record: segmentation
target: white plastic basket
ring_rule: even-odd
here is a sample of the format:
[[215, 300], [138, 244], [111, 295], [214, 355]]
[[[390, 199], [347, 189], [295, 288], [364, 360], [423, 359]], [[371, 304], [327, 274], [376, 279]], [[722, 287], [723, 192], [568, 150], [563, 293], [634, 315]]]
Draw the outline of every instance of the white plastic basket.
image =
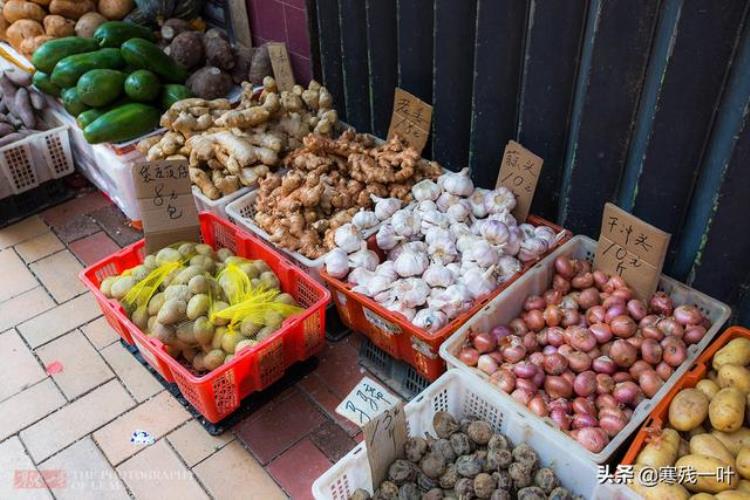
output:
[[[234, 223], [261, 237], [264, 241], [268, 242], [291, 257], [295, 263], [310, 275], [314, 279], [320, 283], [325, 284], [320, 275], [320, 269], [324, 266], [325, 255], [317, 259], [310, 259], [297, 252], [287, 250], [278, 246], [271, 242], [268, 233], [255, 224], [253, 217], [255, 213], [254, 207], [258, 194], [258, 190], [252, 190], [252, 191], [230, 203], [226, 207], [226, 213]], [[366, 239], [376, 233], [381, 224], [378, 225], [363, 232], [363, 237]]]
[[9, 188], [10, 194], [16, 195], [37, 187], [41, 183], [51, 179], [57, 179], [74, 172], [74, 163], [68, 133], [68, 127], [64, 125], [31, 135], [0, 148], [0, 170], [7, 181]]
[[601, 452], [593, 453], [585, 449], [576, 441], [556, 428], [549, 418], [542, 419], [491, 384], [486, 374], [459, 361], [457, 355], [468, 335], [474, 331], [486, 331], [499, 324], [507, 324], [523, 310], [523, 304], [528, 295], [541, 295], [551, 284], [554, 273], [554, 260], [560, 255], [593, 261], [597, 242], [585, 236], [576, 236], [540, 262], [500, 294], [450, 337], [440, 348], [439, 353], [450, 368], [455, 368], [472, 376], [477, 385], [485, 385], [513, 406], [528, 419], [545, 423], [540, 427], [549, 438], [560, 442], [570, 455], [578, 455], [595, 463], [604, 464], [628, 437], [642, 424], [654, 407], [689, 368], [730, 316], [731, 310], [727, 305], [664, 275], [660, 278], [658, 289], [670, 295], [676, 305], [689, 303], [694, 304], [711, 320], [712, 326], [699, 343], [689, 346], [687, 359], [673, 374], [653, 398], [644, 400], [635, 410], [629, 422], [620, 433], [615, 436]]
[[[538, 453], [542, 464], [553, 469], [563, 485], [573, 492], [587, 499], [596, 498], [604, 499], [633, 498], [628, 489], [612, 485], [600, 486], [597, 481], [597, 466], [578, 454], [570, 453], [567, 443], [558, 438], [551, 439], [548, 434], [538, 431], [544, 425], [539, 421], [529, 419], [495, 391], [483, 384], [477, 384], [474, 378], [459, 370], [451, 370], [444, 374], [408, 403], [405, 408], [409, 436], [435, 435], [432, 425], [433, 416], [438, 411], [447, 411], [458, 419], [474, 415], [488, 421], [496, 431], [503, 433], [515, 444], [526, 443]], [[314, 482], [312, 488], [313, 496], [317, 499], [347, 500], [356, 489], [361, 488], [374, 493], [365, 443], [360, 443]]]
[[216, 200], [212, 200], [204, 195], [197, 186], [192, 186], [192, 190], [196, 205], [199, 211], [205, 211], [210, 212], [222, 218], [228, 218], [226, 208], [231, 202], [248, 193], [254, 188], [250, 187], [244, 187], [229, 195], [224, 196]]

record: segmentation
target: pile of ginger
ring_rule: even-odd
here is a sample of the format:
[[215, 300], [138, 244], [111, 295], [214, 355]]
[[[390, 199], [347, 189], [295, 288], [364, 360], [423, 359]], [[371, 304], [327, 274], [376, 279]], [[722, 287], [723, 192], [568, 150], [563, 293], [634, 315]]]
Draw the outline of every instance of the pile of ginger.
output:
[[397, 136], [380, 145], [375, 145], [373, 137], [347, 130], [337, 139], [311, 133], [304, 138], [302, 147], [290, 153], [283, 162], [290, 170], [284, 175], [270, 174], [259, 183], [260, 188], [255, 205], [254, 221], [269, 234], [272, 242], [281, 247], [298, 252], [311, 259], [317, 259], [335, 247], [334, 231], [349, 221], [358, 210], [372, 208], [373, 196], [383, 198], [392, 197], [411, 202], [411, 186], [424, 178], [435, 179], [443, 172], [439, 164], [421, 159], [418, 153]]
[[188, 159], [191, 180], [207, 198], [215, 200], [235, 192], [244, 186], [254, 186], [281, 162], [282, 158], [290, 151], [300, 147], [304, 137], [313, 132], [322, 136], [331, 136], [337, 121], [337, 113], [332, 107], [332, 98], [327, 89], [315, 81], [311, 81], [307, 89], [297, 85], [290, 91], [279, 92], [274, 79], [266, 76], [259, 96], [249, 82], [243, 82], [239, 101], [235, 106], [227, 99], [209, 99], [191, 98], [179, 101], [162, 115], [160, 125], [168, 130], [164, 133], [146, 138], [139, 142], [137, 148], [150, 161], [169, 159]]

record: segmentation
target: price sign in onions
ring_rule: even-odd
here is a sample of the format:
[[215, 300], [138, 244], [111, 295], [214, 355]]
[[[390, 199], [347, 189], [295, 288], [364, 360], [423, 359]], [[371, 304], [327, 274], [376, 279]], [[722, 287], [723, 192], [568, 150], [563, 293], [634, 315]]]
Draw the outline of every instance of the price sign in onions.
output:
[[363, 426], [363, 436], [367, 451], [373, 485], [377, 485], [386, 479], [388, 468], [393, 461], [401, 456], [407, 437], [407, 431], [403, 404], [399, 401], [396, 405], [386, 410]]
[[289, 57], [285, 43], [279, 42], [274, 42], [267, 45], [275, 80], [279, 91], [291, 91], [295, 83], [294, 77]]
[[430, 131], [432, 112], [433, 107], [410, 93], [396, 87], [394, 97], [393, 111], [388, 133], [388, 140], [397, 134], [419, 153], [421, 153], [427, 141]]
[[394, 406], [400, 400], [378, 383], [368, 377], [363, 377], [357, 385], [341, 402], [335, 410], [338, 414], [343, 416], [354, 423], [359, 426], [363, 426], [386, 409]]
[[146, 252], [152, 252], [179, 241], [200, 241], [200, 226], [196, 207], [192, 192], [187, 160], [163, 160], [136, 164], [133, 173], [136, 195], [144, 230]]
[[543, 159], [511, 139], [505, 147], [502, 162], [495, 187], [505, 186], [513, 192], [517, 200], [517, 204], [512, 213], [517, 220], [525, 221], [528, 215], [535, 191], [537, 183], [543, 164]]
[[640, 299], [648, 299], [656, 289], [663, 265], [671, 235], [641, 220], [611, 203], [606, 203], [603, 213], [601, 230], [594, 261], [594, 267], [610, 274], [622, 276]]

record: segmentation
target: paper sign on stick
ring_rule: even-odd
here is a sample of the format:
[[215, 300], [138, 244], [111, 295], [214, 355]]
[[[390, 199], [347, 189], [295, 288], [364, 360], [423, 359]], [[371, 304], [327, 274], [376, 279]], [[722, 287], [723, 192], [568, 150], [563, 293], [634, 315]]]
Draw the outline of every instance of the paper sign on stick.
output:
[[147, 253], [151, 253], [178, 241], [200, 241], [200, 226], [196, 207], [192, 192], [187, 160], [163, 160], [136, 164], [133, 173], [136, 195], [143, 225]]
[[387, 409], [379, 415], [375, 417], [363, 427], [363, 435], [367, 451], [373, 485], [379, 485], [387, 476], [388, 468], [392, 462], [403, 454], [403, 448], [407, 438], [407, 430], [403, 405], [400, 401], [393, 407]]
[[295, 81], [289, 57], [285, 43], [279, 42], [267, 43], [269, 57], [271, 62], [275, 80], [279, 91], [291, 91], [295, 83]]
[[410, 93], [396, 87], [394, 96], [393, 111], [388, 133], [388, 139], [392, 138], [396, 133], [419, 153], [421, 154], [427, 141], [430, 131], [432, 111], [432, 106], [426, 103]]
[[621, 275], [639, 298], [646, 300], [656, 291], [671, 235], [641, 220], [611, 203], [606, 203], [603, 213], [601, 230], [594, 261], [594, 268], [613, 275]]
[[495, 187], [505, 186], [513, 192], [517, 200], [517, 204], [512, 213], [517, 220], [525, 221], [528, 215], [537, 183], [543, 164], [543, 159], [531, 152], [518, 143], [512, 140], [505, 146], [502, 162]]
[[357, 385], [341, 402], [335, 410], [339, 414], [343, 416], [359, 426], [362, 426], [378, 415], [385, 409], [391, 407], [399, 401], [397, 397], [391, 394], [387, 389], [368, 377], [363, 377]]

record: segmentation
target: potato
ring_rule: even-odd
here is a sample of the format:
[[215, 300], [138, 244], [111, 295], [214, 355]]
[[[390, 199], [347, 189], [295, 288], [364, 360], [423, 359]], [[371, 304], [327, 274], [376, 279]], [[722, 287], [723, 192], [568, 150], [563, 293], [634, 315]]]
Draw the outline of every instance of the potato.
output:
[[197, 276], [193, 276], [188, 283], [188, 288], [191, 293], [196, 294], [204, 294], [208, 293], [209, 289], [209, 284], [208, 279], [204, 276], [201, 275]]
[[111, 285], [119, 278], [116, 276], [110, 276], [105, 278], [102, 281], [99, 286], [100, 290], [107, 298], [111, 298]]
[[212, 341], [214, 334], [214, 328], [206, 316], [202, 316], [194, 320], [193, 327], [193, 332], [196, 339], [200, 344], [208, 344]]
[[750, 479], [750, 446], [743, 446], [740, 450], [736, 457], [736, 465], [738, 473], [745, 479]]
[[203, 363], [205, 367], [209, 371], [219, 367], [223, 363], [226, 356], [224, 352], [220, 349], [215, 349], [207, 353], [203, 359]]
[[78, 37], [87, 38], [91, 38], [98, 27], [108, 20], [106, 18], [97, 12], [88, 12], [79, 18], [75, 25], [75, 32]]
[[661, 481], [654, 486], [646, 486], [641, 484], [638, 479], [641, 469], [645, 466], [641, 465], [634, 465], [634, 480], [628, 484], [630, 488], [647, 500], [687, 500], [690, 496], [689, 492], [680, 484], [668, 484]]
[[204, 294], [199, 294], [193, 296], [188, 303], [186, 312], [188, 319], [193, 320], [199, 317], [207, 314], [209, 310], [210, 302], [208, 295]]
[[2, 9], [3, 17], [11, 24], [19, 20], [26, 19], [41, 22], [44, 18], [46, 13], [42, 7], [34, 3], [23, 0], [8, 0], [4, 5]]
[[240, 324], [240, 333], [245, 337], [250, 338], [256, 335], [260, 330], [262, 326], [255, 323], [249, 319], [244, 319]]
[[171, 285], [166, 288], [164, 292], [165, 299], [169, 300], [172, 299], [176, 299], [188, 302], [192, 296], [187, 285], [178, 284], [180, 285]]
[[235, 353], [237, 353], [243, 349], [249, 348], [252, 347], [258, 343], [256, 340], [250, 339], [243, 339], [236, 344], [235, 349]]
[[7, 40], [14, 48], [20, 51], [22, 43], [27, 39], [33, 39], [38, 36], [44, 35], [44, 29], [40, 23], [36, 21], [27, 19], [21, 19], [11, 24], [6, 31]]
[[720, 367], [718, 371], [717, 383], [721, 388], [734, 387], [746, 394], [750, 392], [750, 370], [742, 366], [730, 364], [725, 364]]
[[733, 454], [725, 447], [723, 443], [714, 436], [710, 434], [703, 434], [694, 436], [690, 440], [690, 454], [704, 455], [716, 458], [733, 466], [735, 465], [735, 459]]
[[111, 286], [111, 291], [112, 297], [117, 299], [121, 299], [137, 284], [137, 280], [131, 276], [124, 276], [117, 279]]
[[155, 322], [156, 324], [156, 316], [150, 316], [147, 323], [147, 334], [151, 335]]
[[151, 254], [145, 256], [143, 263], [143, 265], [151, 269], [155, 269], [159, 265], [156, 260], [155, 256]]
[[706, 395], [698, 389], [685, 389], [676, 394], [669, 407], [669, 421], [672, 426], [679, 431], [688, 431], [702, 424], [708, 413], [709, 401]]
[[215, 258], [215, 253], [213, 249], [210, 245], [204, 244], [198, 244], [196, 245], [195, 246], [195, 252], [201, 255], [208, 256], [212, 258]]
[[49, 7], [49, 12], [52, 14], [58, 14], [70, 19], [77, 20], [86, 13], [95, 10], [95, 6], [91, 0], [51, 0]]
[[206, 353], [200, 352], [193, 357], [192, 364], [194, 370], [198, 371], [202, 371], [206, 369], [204, 364], [203, 363], [204, 358]]
[[[212, 315], [219, 312], [229, 307], [228, 303], [221, 301], [214, 301], [212, 309]], [[215, 317], [212, 316], [211, 319], [214, 324], [218, 326], [223, 326], [229, 323], [230, 319]]]
[[179, 272], [175, 277], [172, 284], [188, 284], [193, 277], [201, 275], [204, 271], [202, 267], [198, 265], [190, 265]]
[[717, 477], [717, 470], [721, 468], [726, 470], [731, 466], [716, 458], [703, 455], [690, 454], [677, 460], [675, 466], [678, 470], [683, 467], [690, 468], [699, 474], [695, 483], [685, 483], [685, 487], [689, 490], [695, 492], [717, 493], [722, 491], [734, 489], [738, 481], [737, 474], [724, 474], [721, 483]]
[[236, 331], [227, 331], [222, 338], [222, 348], [226, 353], [230, 354], [234, 354], [237, 344], [245, 338]]
[[166, 325], [170, 325], [186, 319], [186, 312], [187, 304], [185, 301], [177, 299], [167, 299], [160, 309], [157, 315], [157, 321]]
[[745, 366], [750, 364], [750, 339], [742, 338], [735, 338], [717, 351], [712, 360], [712, 365], [714, 369], [719, 370], [723, 365], [730, 364], [741, 366]]
[[655, 437], [647, 443], [637, 457], [635, 463], [642, 465], [656, 467], [664, 467], [673, 465], [676, 460], [680, 443], [680, 436], [675, 430], [667, 428], [662, 431], [660, 435]]
[[10, 25], [10, 24], [1, 14], [0, 17], [0, 40], [7, 41], [7, 30]]
[[193, 330], [194, 325], [194, 321], [185, 321], [178, 324], [175, 332], [178, 340], [184, 343], [189, 346], [194, 345], [198, 343]]
[[737, 491], [750, 492], [750, 481], [744, 479], [740, 479], [737, 486]]
[[171, 262], [175, 262], [179, 261], [182, 257], [180, 253], [177, 250], [170, 247], [166, 247], [158, 251], [155, 257], [156, 259], [157, 265], [162, 265]]
[[709, 417], [711, 425], [718, 430], [726, 432], [732, 432], [737, 430], [743, 425], [746, 403], [745, 395], [739, 390], [733, 387], [729, 387], [720, 390], [712, 400], [709, 405]]
[[703, 379], [698, 382], [695, 388], [703, 392], [707, 396], [709, 400], [712, 399], [721, 388], [719, 386], [715, 381], [708, 379]]
[[148, 311], [149, 315], [153, 316], [157, 315], [160, 309], [164, 303], [165, 299], [164, 293], [160, 292], [152, 296], [148, 304]]
[[55, 38], [49, 35], [43, 34], [44, 35], [39, 35], [32, 38], [27, 38], [22, 41], [19, 49], [21, 53], [29, 57], [42, 45], [48, 41], [49, 41]]
[[131, 316], [131, 319], [136, 326], [142, 331], [146, 331], [148, 328], [149, 315], [148, 313], [147, 306], [143, 305], [136, 308], [136, 309]]
[[691, 496], [689, 500], [711, 500], [715, 499], [715, 496], [708, 493], [698, 493], [696, 494]]
[[157, 320], [152, 326], [151, 331], [152, 336], [156, 338], [167, 345], [173, 343], [176, 339], [175, 330], [171, 326], [165, 325], [161, 323]]
[[710, 433], [714, 436], [735, 456], [738, 454], [742, 447], [750, 446], [750, 429], [743, 427], [736, 431], [731, 433], [714, 430]]
[[110, 20], [120, 20], [126, 16], [134, 7], [134, 0], [99, 0], [98, 5], [98, 9], [101, 14]]
[[698, 435], [705, 434], [707, 431], [702, 425], [688, 431], [688, 438], [692, 438], [693, 436]]
[[728, 490], [717, 494], [713, 498], [717, 500], [750, 500], [750, 496], [747, 492], [732, 490]]
[[278, 326], [275, 327], [271, 326], [267, 326], [263, 328], [257, 333], [257, 334], [255, 339], [260, 342], [260, 341], [264, 340], [269, 337], [276, 331], [278, 330]]
[[47, 35], [55, 37], [63, 37], [75, 35], [75, 23], [72, 21], [58, 15], [46, 15], [43, 20], [43, 26]]
[[211, 342], [211, 347], [214, 349], [221, 349], [223, 337], [226, 334], [227, 330], [225, 327], [220, 327], [215, 329], [215, 332]]
[[217, 258], [223, 262], [226, 262], [228, 258], [233, 257], [234, 253], [230, 250], [226, 248], [220, 248], [216, 253]]

